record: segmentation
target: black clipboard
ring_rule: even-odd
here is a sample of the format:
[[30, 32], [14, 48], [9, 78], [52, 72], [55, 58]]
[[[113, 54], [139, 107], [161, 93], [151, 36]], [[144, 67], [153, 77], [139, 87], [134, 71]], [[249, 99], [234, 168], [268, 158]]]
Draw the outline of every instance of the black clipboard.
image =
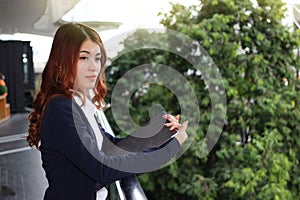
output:
[[110, 153], [114, 152], [115, 155], [118, 151], [136, 152], [140, 152], [149, 150], [154, 148], [158, 148], [162, 146], [172, 138], [177, 132], [177, 130], [169, 130], [169, 127], [167, 127], [163, 124], [170, 122], [162, 117], [165, 113], [161, 113], [163, 114], [159, 114], [154, 117], [148, 122], [143, 126], [139, 128], [131, 134], [121, 140], [117, 143], [116, 142], [117, 149], [116, 147], [112, 149], [111, 149]]

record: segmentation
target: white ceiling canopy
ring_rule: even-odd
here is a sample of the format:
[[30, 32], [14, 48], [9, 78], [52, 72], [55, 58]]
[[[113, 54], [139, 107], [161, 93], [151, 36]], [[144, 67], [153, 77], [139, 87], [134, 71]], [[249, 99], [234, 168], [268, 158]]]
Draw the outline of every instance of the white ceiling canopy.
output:
[[[66, 22], [62, 19], [64, 15], [72, 10], [81, 0], [14, 0], [0, 0], [0, 34], [6, 34], [25, 33], [46, 36], [53, 36], [55, 32], [59, 25]], [[91, 20], [89, 21], [84, 21], [84, 22], [99, 31], [101, 30], [114, 29], [119, 27], [122, 24], [118, 22], [106, 21]], [[89, 14], [89, 10], [85, 10], [85, 14], [88, 15]]]
[[61, 19], [63, 15], [73, 8], [80, 0], [22, 0], [0, 0], [0, 34], [4, 34], [25, 33], [41, 35], [48, 36], [52, 36], [57, 28], [57, 23]]

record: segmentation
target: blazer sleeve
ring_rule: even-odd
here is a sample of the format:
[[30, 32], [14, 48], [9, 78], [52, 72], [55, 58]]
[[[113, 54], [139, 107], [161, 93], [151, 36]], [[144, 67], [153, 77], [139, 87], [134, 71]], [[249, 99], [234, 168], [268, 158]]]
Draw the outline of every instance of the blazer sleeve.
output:
[[106, 131], [101, 125], [101, 124], [98, 123], [98, 126], [101, 132], [104, 136], [107, 136], [105, 137], [111, 141], [109, 142], [113, 142], [111, 143], [115, 144], [123, 139], [124, 138], [121, 138], [115, 137], [110, 134], [107, 132]]
[[175, 139], [174, 139], [164, 147], [155, 151], [138, 153], [123, 155], [108, 156], [103, 151], [99, 151], [96, 141], [90, 136], [88, 126], [82, 119], [78, 110], [74, 107], [71, 99], [61, 97], [57, 97], [49, 102], [45, 110], [40, 129], [41, 137], [41, 147], [57, 151], [61, 153], [76, 166], [89, 177], [104, 186], [113, 182], [131, 175], [143, 173], [155, 170], [159, 168], [179, 152], [180, 148], [179, 142]]

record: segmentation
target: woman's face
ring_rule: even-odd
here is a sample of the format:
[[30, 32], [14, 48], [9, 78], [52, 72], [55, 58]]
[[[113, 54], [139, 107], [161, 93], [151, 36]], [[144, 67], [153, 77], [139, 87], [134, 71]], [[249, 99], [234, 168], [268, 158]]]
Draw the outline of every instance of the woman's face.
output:
[[83, 89], [90, 89], [95, 87], [95, 84], [101, 68], [101, 51], [99, 45], [91, 40], [85, 40], [82, 44], [80, 48], [80, 51], [77, 69], [77, 78], [76, 82], [79, 87]]

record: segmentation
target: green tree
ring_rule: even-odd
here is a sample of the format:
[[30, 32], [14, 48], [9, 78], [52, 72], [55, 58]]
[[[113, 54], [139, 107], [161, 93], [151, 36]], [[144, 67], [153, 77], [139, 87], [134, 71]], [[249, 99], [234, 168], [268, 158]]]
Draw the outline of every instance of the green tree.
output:
[[[117, 80], [132, 67], [146, 63], [158, 63], [172, 66], [187, 77], [196, 92], [201, 112], [199, 129], [196, 133], [195, 141], [181, 158], [166, 168], [139, 177], [149, 199], [289, 199], [299, 199], [300, 183], [299, 156], [300, 140], [300, 125], [299, 79], [298, 81], [291, 66], [300, 67], [299, 57], [293, 52], [299, 48], [300, 42], [299, 32], [281, 24], [285, 11], [284, 4], [279, 0], [257, 0], [257, 4], [253, 4], [251, 0], [202, 0], [199, 4], [187, 8], [178, 4], [173, 4], [171, 11], [163, 14], [162, 24], [167, 28], [186, 34], [200, 43], [213, 59], [220, 71], [226, 89], [227, 107], [226, 125], [217, 144], [206, 158], [199, 157], [200, 147], [211, 119], [211, 96], [205, 88], [205, 83], [201, 77], [187, 61], [169, 52], [156, 49], [142, 49], [124, 54], [114, 61], [108, 69], [108, 82], [112, 89]], [[165, 88], [159, 85], [152, 85], [143, 93], [132, 96], [130, 109], [133, 117], [138, 123], [146, 121], [148, 113], [147, 108], [156, 102], [162, 103], [171, 113], [178, 113], [180, 109], [177, 101], [173, 94]], [[124, 42], [124, 47], [130, 49], [131, 44], [138, 44], [142, 45], [159, 42], [171, 45], [167, 38], [157, 40], [154, 34], [143, 31], [139, 31], [127, 38]], [[114, 122], [108, 109], [108, 115], [112, 124]], [[190, 46], [191, 51], [196, 47]]]

